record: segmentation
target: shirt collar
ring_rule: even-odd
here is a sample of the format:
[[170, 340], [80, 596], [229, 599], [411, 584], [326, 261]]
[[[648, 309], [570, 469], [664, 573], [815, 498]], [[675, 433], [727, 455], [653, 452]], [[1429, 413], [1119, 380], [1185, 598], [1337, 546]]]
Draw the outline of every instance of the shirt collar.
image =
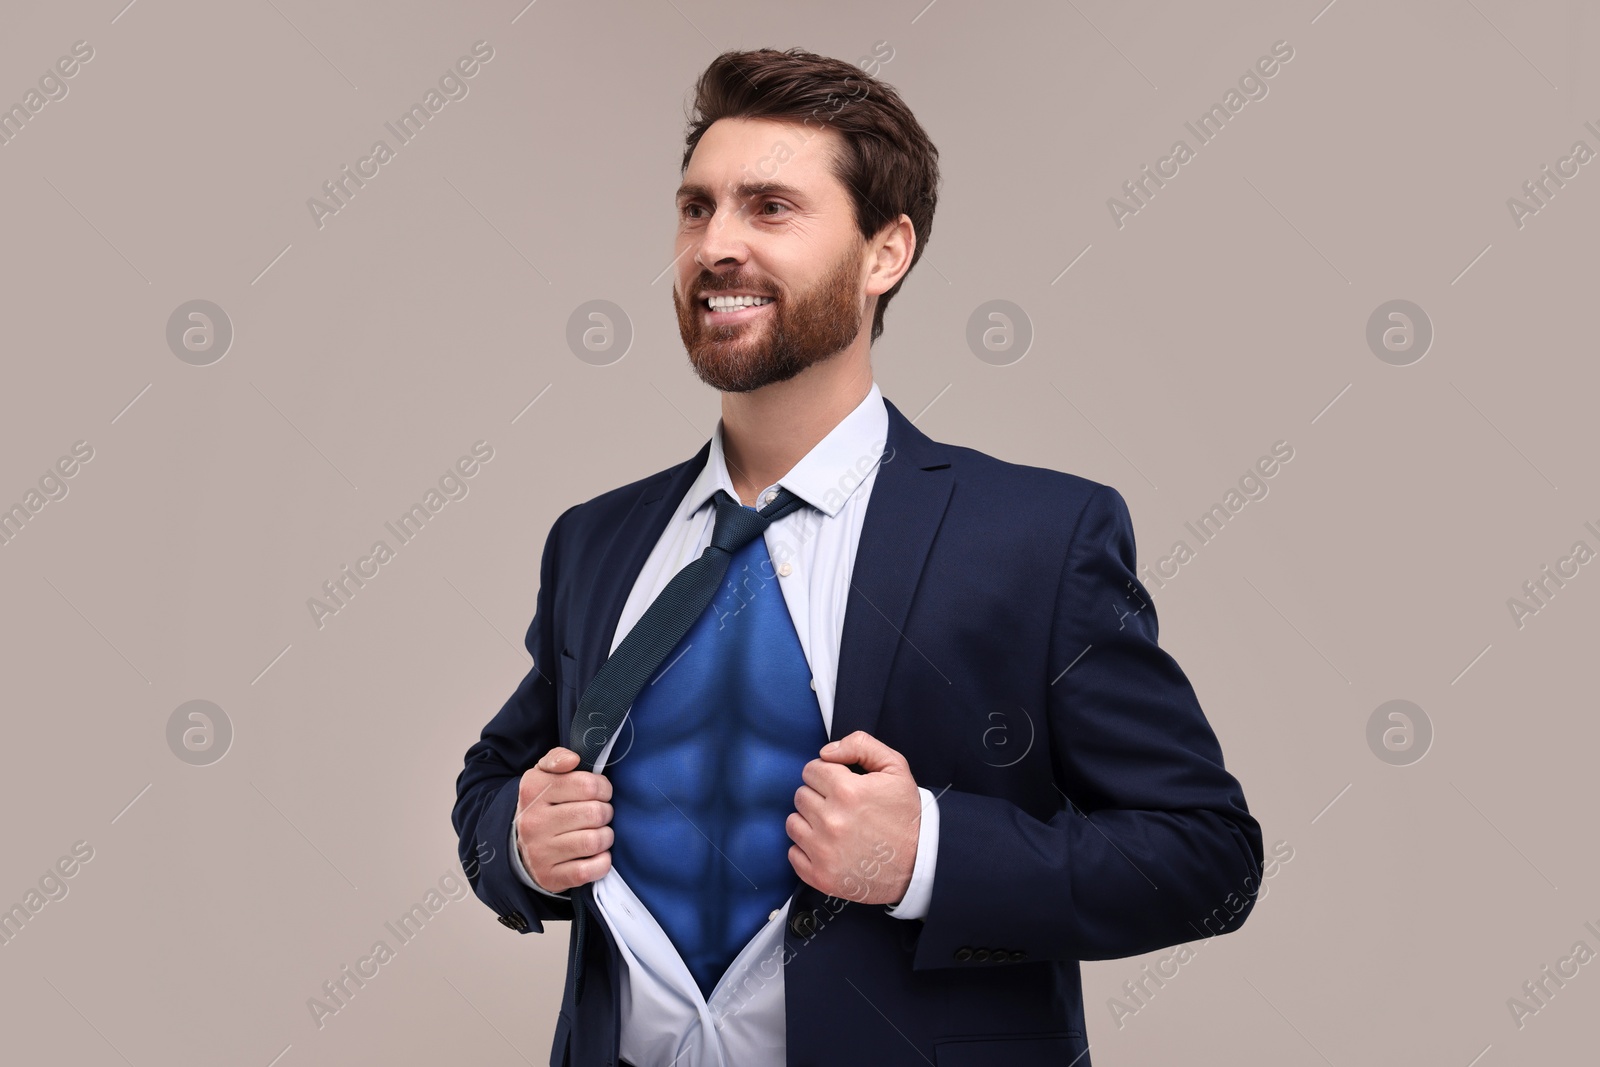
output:
[[[864, 399], [776, 483], [831, 518], [835, 516], [880, 460], [884, 449], [888, 424], [887, 409], [876, 381]], [[725, 490], [732, 499], [739, 500], [728, 473], [723, 445], [723, 424], [720, 416], [711, 441], [708, 459], [685, 496], [688, 519], [712, 502], [717, 489]]]

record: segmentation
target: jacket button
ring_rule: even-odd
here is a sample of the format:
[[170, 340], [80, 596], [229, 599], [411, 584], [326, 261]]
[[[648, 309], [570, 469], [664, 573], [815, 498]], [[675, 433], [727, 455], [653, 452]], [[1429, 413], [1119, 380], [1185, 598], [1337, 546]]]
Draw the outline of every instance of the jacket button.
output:
[[812, 911], [808, 910], [797, 913], [790, 919], [789, 926], [795, 936], [805, 939], [811, 938], [815, 933], [817, 928], [815, 918]]
[[973, 954], [973, 950], [969, 947], [963, 946], [954, 952], [954, 957], [959, 961], [966, 961], [972, 958]]
[[974, 961], [983, 962], [989, 960], [990, 956], [990, 951], [986, 948], [979, 948], [974, 951], [973, 956]]
[[509, 928], [520, 932], [528, 928], [528, 924], [525, 918], [519, 912], [512, 912], [507, 915], [498, 916], [498, 921]]
[[1027, 959], [1027, 954], [1025, 951], [1015, 950], [1010, 953], [1010, 958], [1012, 962], [1021, 962]]

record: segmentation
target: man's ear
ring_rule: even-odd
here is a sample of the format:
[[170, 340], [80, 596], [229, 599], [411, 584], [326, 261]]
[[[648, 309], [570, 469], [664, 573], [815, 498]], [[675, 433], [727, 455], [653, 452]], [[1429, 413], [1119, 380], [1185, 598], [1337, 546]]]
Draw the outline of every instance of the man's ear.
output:
[[881, 295], [894, 287], [910, 268], [917, 241], [914, 227], [908, 215], [902, 213], [896, 222], [887, 225], [871, 239], [869, 256], [871, 267], [867, 281], [866, 295], [871, 296]]

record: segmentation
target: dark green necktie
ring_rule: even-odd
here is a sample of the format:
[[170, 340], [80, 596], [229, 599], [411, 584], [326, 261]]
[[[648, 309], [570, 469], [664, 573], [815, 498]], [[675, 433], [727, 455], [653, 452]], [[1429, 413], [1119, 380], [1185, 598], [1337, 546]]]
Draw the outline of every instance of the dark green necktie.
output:
[[[640, 691], [708, 607], [724, 579], [733, 554], [762, 534], [770, 523], [803, 505], [803, 500], [781, 487], [772, 502], [759, 511], [746, 508], [720, 488], [714, 496], [716, 515], [711, 542], [700, 557], [683, 567], [657, 596], [585, 688], [569, 732], [569, 744], [580, 756], [579, 770], [591, 771], [610, 737], [615, 732]], [[578, 967], [573, 996], [581, 997], [584, 975], [583, 963], [586, 947], [587, 905], [593, 886], [588, 882], [572, 894], [575, 936], [569, 967]]]
[[590, 771], [640, 691], [706, 609], [724, 579], [733, 554], [762, 534], [770, 523], [803, 505], [804, 501], [780, 487], [774, 500], [758, 512], [745, 507], [719, 488], [714, 498], [716, 515], [712, 540], [701, 556], [683, 567], [659, 594], [605, 662], [583, 692], [571, 729], [571, 746], [580, 756], [579, 770]]

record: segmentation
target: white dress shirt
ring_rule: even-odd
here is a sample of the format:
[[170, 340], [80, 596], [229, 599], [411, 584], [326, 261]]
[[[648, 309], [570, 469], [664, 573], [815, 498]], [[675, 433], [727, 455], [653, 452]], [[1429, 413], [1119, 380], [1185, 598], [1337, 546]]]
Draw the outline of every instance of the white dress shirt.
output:
[[[785, 923], [793, 897], [777, 910], [739, 953], [707, 1001], [663, 929], [614, 868], [594, 884], [594, 904], [613, 934], [624, 963], [620, 989], [621, 1057], [641, 1067], [784, 1067], [786, 1034], [782, 960]], [[770, 524], [764, 532], [765, 543], [808, 664], [826, 730], [830, 735], [839, 650], [857, 544], [886, 439], [888, 416], [876, 382], [865, 398], [783, 477], [758, 495], [757, 507], [765, 506], [780, 485], [808, 503]], [[715, 528], [713, 497], [719, 487], [739, 501], [727, 471], [720, 418], [706, 463], [677, 508], [635, 582], [611, 642], [612, 652], [676, 573], [704, 552]], [[910, 884], [900, 903], [886, 909], [893, 917], [915, 921], [925, 916], [931, 899], [938, 841], [938, 808], [932, 792], [919, 786], [923, 814]], [[522, 865], [513, 822], [511, 848], [514, 869], [527, 885], [554, 897], [531, 878]], [[595, 762], [600, 772], [617, 740], [632, 737], [625, 717]]]

